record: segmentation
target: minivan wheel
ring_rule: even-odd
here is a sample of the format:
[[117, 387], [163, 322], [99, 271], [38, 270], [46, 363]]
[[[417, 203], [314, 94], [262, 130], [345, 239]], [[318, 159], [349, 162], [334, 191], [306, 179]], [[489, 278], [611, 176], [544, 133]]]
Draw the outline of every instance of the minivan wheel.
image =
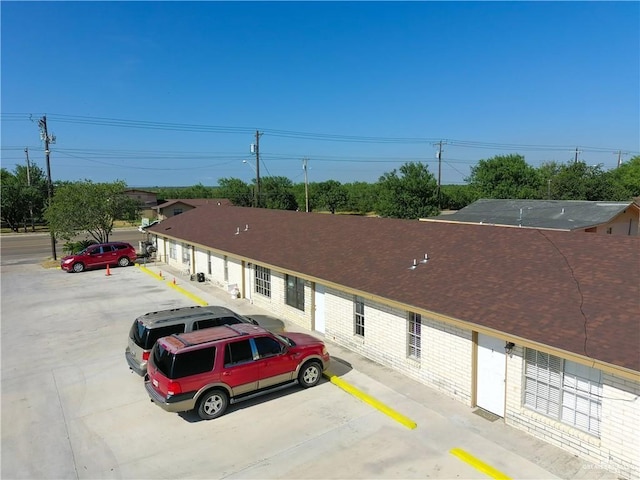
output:
[[118, 265], [121, 267], [125, 267], [129, 265], [130, 264], [130, 260], [126, 257], [123, 257], [118, 260]]
[[83, 264], [78, 262], [73, 265], [73, 271], [77, 273], [83, 272], [85, 268]]
[[228, 395], [224, 391], [216, 389], [217, 390], [212, 390], [204, 394], [200, 400], [198, 405], [197, 412], [200, 418], [204, 420], [208, 420], [216, 418], [222, 415], [226, 411], [229, 401]]
[[303, 365], [303, 366], [298, 375], [298, 381], [301, 386], [305, 388], [309, 388], [314, 386], [318, 384], [320, 380], [322, 373], [322, 368], [319, 362], [315, 361], [311, 361]]

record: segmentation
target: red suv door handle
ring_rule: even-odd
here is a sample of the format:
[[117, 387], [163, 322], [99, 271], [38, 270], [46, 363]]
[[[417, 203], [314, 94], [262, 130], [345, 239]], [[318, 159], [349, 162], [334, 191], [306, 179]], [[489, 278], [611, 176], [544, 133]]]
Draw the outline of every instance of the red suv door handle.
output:
[[226, 371], [222, 373], [223, 376], [227, 376], [231, 375], [231, 373], [227, 371]]

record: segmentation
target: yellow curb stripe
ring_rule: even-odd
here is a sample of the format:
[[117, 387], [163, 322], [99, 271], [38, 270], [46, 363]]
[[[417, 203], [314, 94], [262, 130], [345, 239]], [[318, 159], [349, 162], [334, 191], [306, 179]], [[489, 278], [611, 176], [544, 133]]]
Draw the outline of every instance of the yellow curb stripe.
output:
[[208, 303], [199, 297], [172, 283], [168, 283], [169, 286], [179, 292], [191, 299], [195, 302], [203, 306], [209, 305], [208, 304]]
[[451, 454], [459, 458], [470, 465], [477, 470], [487, 475], [492, 478], [497, 479], [512, 480], [509, 476], [485, 463], [463, 450], [458, 448], [450, 449]]
[[350, 384], [329, 372], [324, 372], [324, 375], [334, 384], [343, 390], [377, 409], [410, 429], [414, 429], [418, 426], [414, 421], [396, 411]]
[[[205, 306], [209, 304], [206, 301], [186, 290], [172, 283], [167, 283], [170, 287], [181, 293], [200, 305]], [[165, 280], [161, 275], [157, 274], [143, 266], [136, 264], [137, 267], [144, 272], [159, 280]]]

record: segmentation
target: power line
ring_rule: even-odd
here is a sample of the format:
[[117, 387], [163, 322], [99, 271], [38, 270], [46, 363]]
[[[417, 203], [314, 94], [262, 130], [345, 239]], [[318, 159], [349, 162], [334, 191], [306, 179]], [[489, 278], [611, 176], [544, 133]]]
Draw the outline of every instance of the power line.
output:
[[[100, 117], [82, 116], [59, 114], [49, 114], [50, 119], [54, 119], [59, 123], [69, 123], [89, 125], [160, 130], [179, 131], [197, 133], [245, 134], [253, 133], [254, 129], [247, 127], [240, 127], [143, 121]], [[275, 129], [261, 129], [262, 134], [275, 137], [323, 141], [357, 143], [419, 144], [434, 143], [441, 139], [421, 137], [405, 137], [363, 136], [306, 132]], [[534, 151], [566, 151], [575, 147], [566, 145], [532, 144], [517, 144], [481, 141], [446, 139], [445, 142], [452, 146], [463, 148], [478, 149]], [[21, 113], [1, 113], [3, 121], [32, 121], [33, 114]], [[601, 147], [583, 146], [581, 152], [609, 152], [619, 150], [609, 147]]]

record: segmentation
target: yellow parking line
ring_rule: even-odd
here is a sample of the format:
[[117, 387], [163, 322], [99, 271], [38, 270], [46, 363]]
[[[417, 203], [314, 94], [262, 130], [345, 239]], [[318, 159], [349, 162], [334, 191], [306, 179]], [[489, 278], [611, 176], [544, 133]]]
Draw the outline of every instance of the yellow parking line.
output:
[[345, 391], [350, 394], [369, 404], [405, 426], [410, 429], [414, 429], [418, 426], [415, 422], [367, 394], [361, 391], [352, 385], [327, 371], [323, 373], [331, 382]]
[[479, 471], [487, 475], [492, 478], [496, 479], [511, 480], [509, 476], [485, 463], [463, 450], [458, 448], [453, 448], [455, 449], [450, 450], [450, 453], [459, 458], [473, 467]]
[[[186, 290], [175, 284], [171, 282], [167, 284], [172, 288], [186, 296], [191, 299], [195, 302], [203, 306], [209, 305], [206, 301]], [[146, 273], [159, 280], [165, 280], [161, 275], [157, 274], [143, 266], [136, 264], [136, 266]]]

